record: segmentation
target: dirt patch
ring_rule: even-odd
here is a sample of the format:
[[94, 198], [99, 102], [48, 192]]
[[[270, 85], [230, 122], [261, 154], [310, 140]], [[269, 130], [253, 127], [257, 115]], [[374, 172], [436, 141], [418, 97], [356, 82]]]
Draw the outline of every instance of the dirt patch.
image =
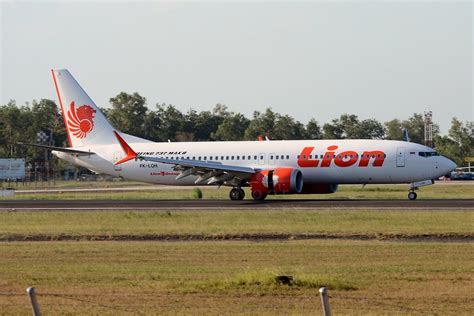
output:
[[218, 234], [214, 235], [196, 234], [157, 234], [135, 235], [126, 234], [124, 235], [74, 235], [62, 234], [58, 235], [36, 234], [25, 235], [17, 234], [0, 235], [0, 242], [37, 241], [253, 241], [257, 242], [262, 241], [308, 240], [322, 240], [326, 239], [337, 240], [374, 240], [393, 241], [416, 242], [474, 242], [474, 234], [470, 233], [464, 234], [455, 233], [433, 234], [371, 234], [355, 233], [351, 234], [331, 233], [297, 234], [272, 234], [258, 233], [256, 234]]

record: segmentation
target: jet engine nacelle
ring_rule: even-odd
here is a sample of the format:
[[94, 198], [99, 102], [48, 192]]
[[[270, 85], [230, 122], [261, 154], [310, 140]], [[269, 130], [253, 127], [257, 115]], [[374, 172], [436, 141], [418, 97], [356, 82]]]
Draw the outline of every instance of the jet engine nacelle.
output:
[[258, 200], [263, 199], [269, 194], [288, 194], [301, 193], [303, 188], [303, 176], [300, 170], [292, 168], [279, 168], [272, 170], [263, 170], [252, 175], [250, 183], [253, 198]]
[[306, 194], [329, 194], [334, 193], [336, 192], [338, 188], [338, 184], [310, 183], [306, 183], [301, 193]]

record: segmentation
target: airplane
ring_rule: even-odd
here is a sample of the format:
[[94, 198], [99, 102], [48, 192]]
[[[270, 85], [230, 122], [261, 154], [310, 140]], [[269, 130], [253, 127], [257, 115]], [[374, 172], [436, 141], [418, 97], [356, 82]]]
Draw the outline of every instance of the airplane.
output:
[[155, 142], [123, 133], [114, 128], [67, 69], [53, 70], [52, 75], [67, 132], [70, 147], [36, 146], [49, 149], [59, 158], [96, 172], [138, 181], [155, 184], [185, 186], [202, 185], [227, 186], [231, 188], [229, 195], [231, 200], [242, 200], [246, 196], [243, 187], [249, 187], [253, 200], [262, 201], [269, 195], [288, 194], [324, 194], [336, 192], [339, 184], [410, 184], [408, 198], [414, 201], [417, 197], [416, 191], [419, 187], [434, 184], [434, 180], [455, 170], [457, 164], [428, 147], [407, 141], [338, 139], [334, 140], [278, 140], [242, 141], [180, 142]]

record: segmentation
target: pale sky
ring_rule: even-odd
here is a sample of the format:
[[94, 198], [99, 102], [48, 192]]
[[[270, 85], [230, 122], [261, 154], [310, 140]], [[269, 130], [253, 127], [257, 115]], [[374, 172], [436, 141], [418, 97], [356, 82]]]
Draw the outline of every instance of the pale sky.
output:
[[288, 114], [305, 123], [313, 116], [322, 124], [345, 113], [356, 114], [362, 119], [375, 118], [383, 122], [395, 118], [405, 119], [415, 112], [433, 110], [433, 120], [441, 126], [441, 132], [446, 133], [453, 115], [463, 120], [474, 120], [473, 89], [473, 3], [469, 1], [406, 1], [266, 2], [46, 2], [7, 2], [1, 2], [1, 68], [0, 101], [3, 105], [13, 98], [20, 104], [35, 99], [48, 98], [56, 100], [50, 68], [68, 68], [99, 106], [109, 106], [108, 99], [120, 92], [137, 92], [146, 97], [151, 109], [158, 102], [172, 104], [184, 112], [190, 109], [209, 110], [217, 103], [224, 103], [233, 111], [241, 112], [250, 117], [253, 111], [270, 107], [283, 114]]

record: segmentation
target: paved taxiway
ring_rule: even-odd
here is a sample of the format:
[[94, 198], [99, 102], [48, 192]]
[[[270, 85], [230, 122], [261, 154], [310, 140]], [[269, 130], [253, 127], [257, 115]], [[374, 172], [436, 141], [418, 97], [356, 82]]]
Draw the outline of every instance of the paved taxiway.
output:
[[66, 210], [70, 211], [81, 210], [88, 210], [92, 211], [101, 210], [226, 210], [245, 209], [249, 210], [268, 209], [337, 209], [399, 209], [403, 210], [418, 209], [434, 210], [438, 209], [449, 210], [474, 210], [474, 199], [450, 200], [445, 199], [408, 201], [406, 200], [298, 200], [288, 199], [290, 200], [268, 200], [261, 202], [257, 202], [250, 200], [237, 201], [223, 200], [50, 200], [22, 200], [0, 201], [0, 211], [25, 210]]

